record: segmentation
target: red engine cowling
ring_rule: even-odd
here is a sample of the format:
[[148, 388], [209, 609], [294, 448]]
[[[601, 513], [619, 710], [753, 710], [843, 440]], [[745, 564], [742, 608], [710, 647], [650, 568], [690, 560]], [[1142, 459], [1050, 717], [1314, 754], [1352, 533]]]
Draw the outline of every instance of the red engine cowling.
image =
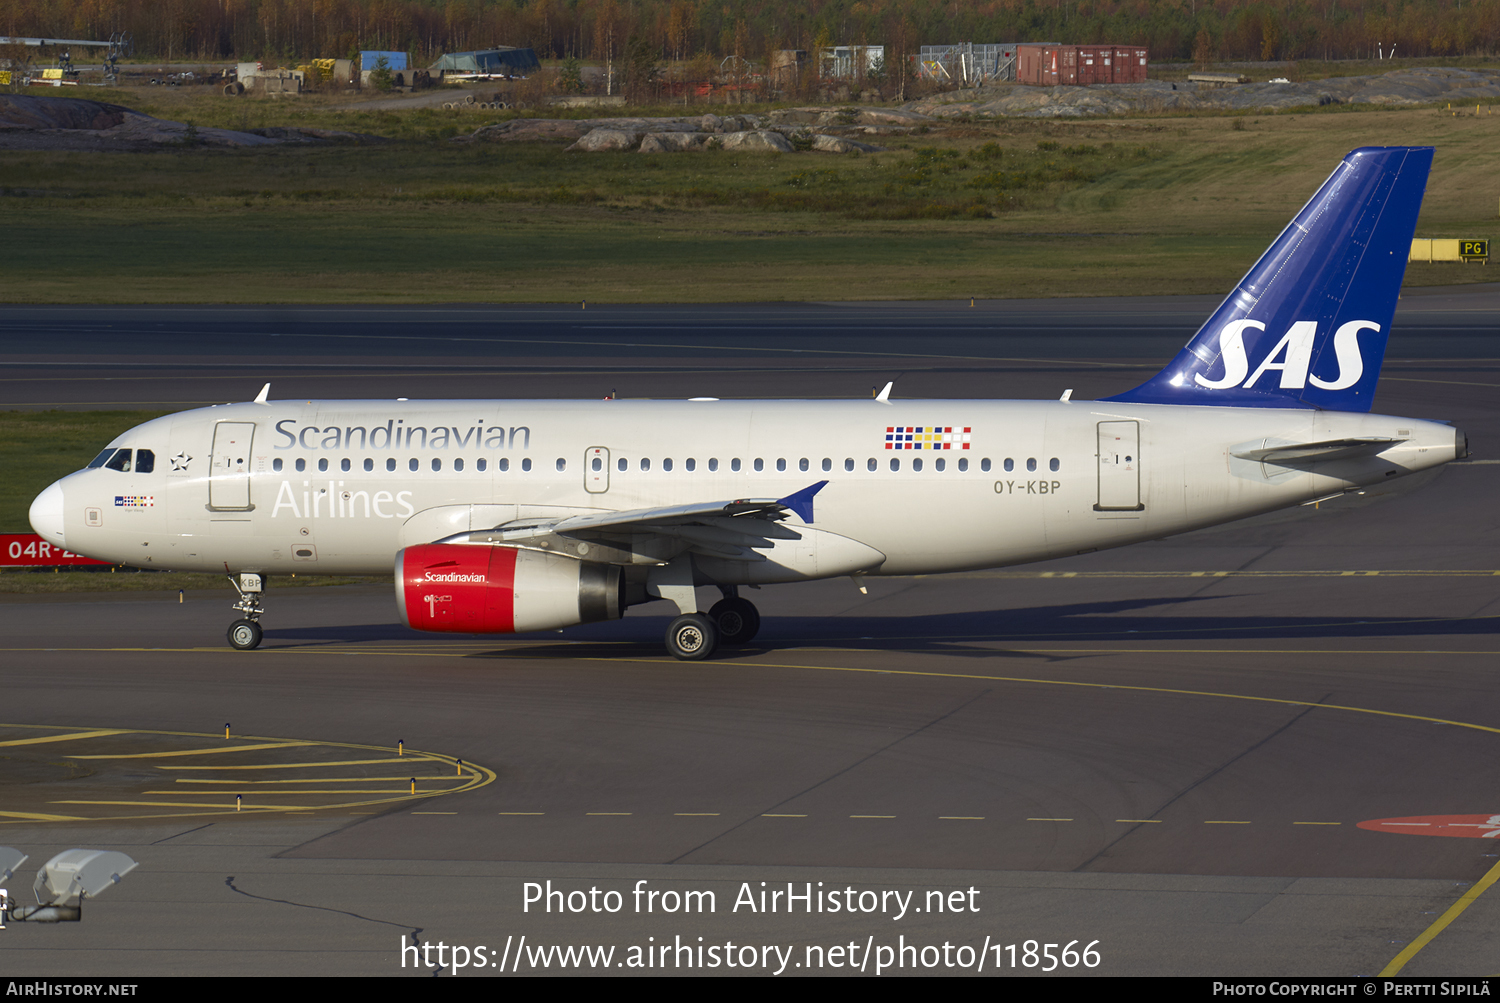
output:
[[620, 568], [591, 563], [549, 553], [498, 546], [431, 544], [407, 547], [395, 556], [396, 599], [405, 625], [425, 631], [473, 633], [510, 633], [551, 629], [621, 617], [624, 609]]

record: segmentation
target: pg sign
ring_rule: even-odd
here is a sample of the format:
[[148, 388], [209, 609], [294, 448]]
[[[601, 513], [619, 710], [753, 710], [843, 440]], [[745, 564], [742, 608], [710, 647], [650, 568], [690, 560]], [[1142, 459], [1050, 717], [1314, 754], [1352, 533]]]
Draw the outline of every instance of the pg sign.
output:
[[1460, 240], [1459, 254], [1465, 261], [1474, 260], [1486, 261], [1489, 255], [1488, 246], [1489, 240]]

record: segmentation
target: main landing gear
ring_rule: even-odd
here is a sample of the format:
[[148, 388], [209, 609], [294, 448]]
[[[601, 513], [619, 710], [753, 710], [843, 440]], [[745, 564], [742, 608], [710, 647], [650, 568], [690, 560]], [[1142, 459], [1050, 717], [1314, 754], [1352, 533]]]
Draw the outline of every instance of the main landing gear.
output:
[[712, 607], [707, 615], [717, 624], [722, 643], [737, 646], [747, 644], [758, 632], [760, 625], [760, 616], [754, 604], [737, 596], [729, 595]]
[[666, 647], [674, 657], [683, 660], [702, 660], [710, 657], [720, 644], [735, 646], [747, 644], [759, 632], [760, 616], [754, 604], [735, 595], [733, 588], [724, 588], [725, 598], [713, 606], [708, 613], [694, 613], [677, 616], [669, 625], [665, 638]]
[[259, 598], [263, 590], [263, 580], [261, 575], [253, 573], [243, 573], [238, 576], [229, 575], [229, 579], [239, 595], [239, 601], [230, 608], [243, 614], [242, 618], [232, 622], [227, 633], [228, 642], [234, 648], [240, 650], [252, 650], [261, 643], [263, 632], [258, 622], [264, 611], [259, 602]]
[[719, 631], [710, 617], [700, 612], [675, 617], [669, 625], [665, 638], [665, 644], [670, 654], [681, 660], [700, 660], [708, 658], [714, 651], [719, 641]]

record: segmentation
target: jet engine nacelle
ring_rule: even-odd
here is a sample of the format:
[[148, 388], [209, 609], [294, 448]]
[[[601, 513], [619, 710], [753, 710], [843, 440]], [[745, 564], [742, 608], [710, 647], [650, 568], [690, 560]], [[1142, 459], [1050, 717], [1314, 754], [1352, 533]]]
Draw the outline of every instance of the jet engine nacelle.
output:
[[585, 562], [554, 554], [511, 547], [444, 544], [424, 544], [399, 550], [395, 562], [396, 595], [404, 624], [417, 630], [469, 633], [511, 633], [551, 629], [622, 617], [624, 608], [621, 573], [619, 567]]

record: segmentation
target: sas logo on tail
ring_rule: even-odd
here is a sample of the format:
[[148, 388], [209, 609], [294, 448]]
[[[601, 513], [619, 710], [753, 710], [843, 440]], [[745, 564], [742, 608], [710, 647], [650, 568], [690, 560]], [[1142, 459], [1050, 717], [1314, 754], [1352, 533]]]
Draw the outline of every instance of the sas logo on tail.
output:
[[[1194, 374], [1194, 381], [1200, 386], [1211, 389], [1251, 388], [1270, 371], [1280, 371], [1280, 389], [1304, 389], [1309, 382], [1316, 388], [1331, 391], [1343, 390], [1355, 385], [1363, 377], [1364, 365], [1356, 337], [1362, 331], [1381, 331], [1380, 325], [1368, 320], [1349, 321], [1338, 328], [1333, 337], [1333, 346], [1339, 368], [1335, 379], [1325, 380], [1309, 372], [1313, 347], [1317, 337], [1317, 324], [1313, 321], [1296, 321], [1251, 374], [1244, 339], [1246, 330], [1265, 331], [1265, 325], [1258, 321], [1243, 319], [1228, 323], [1219, 332], [1219, 350], [1225, 366], [1222, 377], [1212, 381], [1200, 373]], [[1172, 379], [1173, 385], [1181, 385], [1182, 373]]]

